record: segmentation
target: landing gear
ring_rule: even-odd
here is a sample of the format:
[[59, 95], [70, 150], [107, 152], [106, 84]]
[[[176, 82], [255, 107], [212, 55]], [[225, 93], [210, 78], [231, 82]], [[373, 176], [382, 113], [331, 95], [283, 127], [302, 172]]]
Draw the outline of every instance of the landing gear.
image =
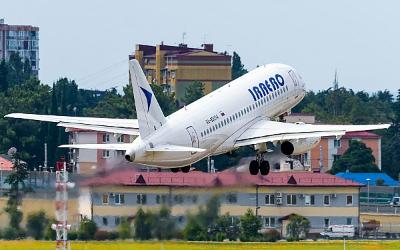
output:
[[269, 162], [264, 160], [262, 154], [257, 154], [256, 160], [252, 160], [249, 165], [249, 171], [251, 175], [256, 175], [260, 172], [261, 175], [268, 175], [270, 171], [270, 166]]
[[270, 165], [268, 161], [261, 160], [259, 168], [261, 175], [268, 175], [270, 171]]
[[249, 167], [249, 171], [251, 175], [257, 175], [259, 171], [259, 164], [257, 160], [252, 160], [250, 163]]
[[190, 167], [192, 166], [184, 166], [186, 167], [176, 168], [172, 168], [170, 169], [172, 173], [178, 173], [180, 171], [184, 173], [188, 173], [190, 171]]
[[190, 170], [190, 166], [184, 166], [186, 167], [181, 167], [181, 171], [184, 173], [188, 173]]
[[175, 173], [179, 172], [180, 169], [178, 168], [172, 168], [170, 169], [172, 173]]

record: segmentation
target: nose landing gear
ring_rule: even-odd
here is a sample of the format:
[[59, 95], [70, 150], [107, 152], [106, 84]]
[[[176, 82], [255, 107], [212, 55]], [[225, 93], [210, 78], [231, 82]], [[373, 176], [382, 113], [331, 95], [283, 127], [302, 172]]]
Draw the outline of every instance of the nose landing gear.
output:
[[257, 154], [256, 160], [252, 160], [249, 165], [249, 171], [251, 175], [256, 175], [260, 172], [261, 175], [268, 175], [270, 171], [270, 166], [269, 162], [263, 159], [263, 155], [261, 154]]

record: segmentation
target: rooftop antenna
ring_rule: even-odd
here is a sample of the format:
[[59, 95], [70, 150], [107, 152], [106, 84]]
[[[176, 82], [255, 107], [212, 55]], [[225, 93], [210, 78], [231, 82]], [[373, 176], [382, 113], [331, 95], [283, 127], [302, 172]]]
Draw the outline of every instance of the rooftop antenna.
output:
[[335, 69], [335, 75], [333, 83], [333, 88], [334, 90], [338, 90], [339, 86], [338, 88], [338, 78], [337, 69]]
[[185, 44], [185, 37], [187, 34], [188, 33], [184, 32], [182, 34], [182, 44]]

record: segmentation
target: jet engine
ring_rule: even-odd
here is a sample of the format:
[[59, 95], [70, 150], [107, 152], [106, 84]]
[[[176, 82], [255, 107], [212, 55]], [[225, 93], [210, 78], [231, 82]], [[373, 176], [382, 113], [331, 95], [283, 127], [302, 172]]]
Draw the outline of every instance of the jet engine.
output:
[[308, 152], [310, 150], [313, 148], [320, 142], [321, 138], [319, 137], [311, 137], [313, 138], [309, 138], [295, 139], [283, 141], [280, 145], [281, 152], [285, 155], [296, 155]]

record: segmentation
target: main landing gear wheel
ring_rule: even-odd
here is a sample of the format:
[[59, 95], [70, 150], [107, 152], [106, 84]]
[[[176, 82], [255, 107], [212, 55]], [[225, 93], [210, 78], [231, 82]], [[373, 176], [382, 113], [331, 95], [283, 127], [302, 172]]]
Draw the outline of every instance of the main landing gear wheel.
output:
[[249, 171], [251, 175], [257, 175], [259, 171], [259, 164], [257, 160], [252, 160], [250, 163], [249, 167]]
[[184, 173], [188, 173], [190, 170], [190, 166], [184, 166], [186, 167], [181, 167], [181, 171]]
[[179, 172], [180, 168], [172, 168], [170, 169], [172, 173], [176, 173]]
[[270, 165], [268, 161], [266, 161], [262, 160], [259, 165], [259, 168], [261, 175], [268, 175], [270, 171]]

